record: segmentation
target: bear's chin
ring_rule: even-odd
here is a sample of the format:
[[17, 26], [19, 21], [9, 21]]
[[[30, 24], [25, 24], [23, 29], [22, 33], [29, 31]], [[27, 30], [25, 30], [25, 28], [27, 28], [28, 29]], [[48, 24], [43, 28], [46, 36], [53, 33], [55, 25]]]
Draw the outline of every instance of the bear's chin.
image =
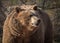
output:
[[39, 26], [40, 23], [34, 23], [30, 25], [32, 26], [30, 27], [35, 27], [35, 28]]
[[35, 27], [33, 28], [39, 27], [37, 25], [33, 25], [30, 27]]

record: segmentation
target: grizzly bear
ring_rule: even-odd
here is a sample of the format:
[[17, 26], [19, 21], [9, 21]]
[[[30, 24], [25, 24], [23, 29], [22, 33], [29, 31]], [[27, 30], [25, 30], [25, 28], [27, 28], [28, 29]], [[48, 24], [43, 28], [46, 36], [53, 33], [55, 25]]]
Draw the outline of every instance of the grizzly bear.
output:
[[52, 24], [48, 16], [43, 10], [38, 8], [37, 6], [33, 5], [25, 5], [24, 7], [24, 5], [20, 7], [16, 7], [7, 17], [4, 23], [3, 30], [3, 34], [2, 43], [52, 43], [53, 41], [53, 33]]

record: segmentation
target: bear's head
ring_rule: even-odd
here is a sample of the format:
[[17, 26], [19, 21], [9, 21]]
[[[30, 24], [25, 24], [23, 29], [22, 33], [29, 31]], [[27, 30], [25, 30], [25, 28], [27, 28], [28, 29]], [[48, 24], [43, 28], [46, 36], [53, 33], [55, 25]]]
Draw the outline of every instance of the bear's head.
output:
[[36, 27], [39, 27], [40, 21], [41, 23], [40, 17], [37, 11], [37, 6], [34, 6], [32, 9], [28, 8], [30, 9], [25, 8], [27, 9], [23, 9], [19, 7], [16, 7], [16, 13], [17, 11], [16, 19], [20, 22], [23, 27], [30, 31], [34, 31], [38, 28]]

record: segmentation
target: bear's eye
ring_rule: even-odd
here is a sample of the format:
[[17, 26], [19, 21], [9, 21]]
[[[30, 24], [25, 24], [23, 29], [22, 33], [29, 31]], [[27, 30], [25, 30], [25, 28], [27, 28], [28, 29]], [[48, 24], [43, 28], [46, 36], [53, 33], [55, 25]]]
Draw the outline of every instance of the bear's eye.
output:
[[31, 18], [33, 15], [30, 15]]

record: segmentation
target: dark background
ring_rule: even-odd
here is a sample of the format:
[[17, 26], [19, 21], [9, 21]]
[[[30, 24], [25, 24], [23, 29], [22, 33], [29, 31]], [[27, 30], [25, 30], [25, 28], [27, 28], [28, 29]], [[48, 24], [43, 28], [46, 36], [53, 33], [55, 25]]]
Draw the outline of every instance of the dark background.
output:
[[2, 36], [3, 32], [2, 33], [3, 29], [3, 25], [5, 20], [7, 16], [12, 10], [11, 6], [15, 6], [25, 4], [36, 4], [41, 8], [47, 12], [52, 22], [54, 30], [54, 38], [53, 43], [60, 43], [60, 0], [0, 0], [0, 43], [2, 43], [1, 40], [2, 40]]

